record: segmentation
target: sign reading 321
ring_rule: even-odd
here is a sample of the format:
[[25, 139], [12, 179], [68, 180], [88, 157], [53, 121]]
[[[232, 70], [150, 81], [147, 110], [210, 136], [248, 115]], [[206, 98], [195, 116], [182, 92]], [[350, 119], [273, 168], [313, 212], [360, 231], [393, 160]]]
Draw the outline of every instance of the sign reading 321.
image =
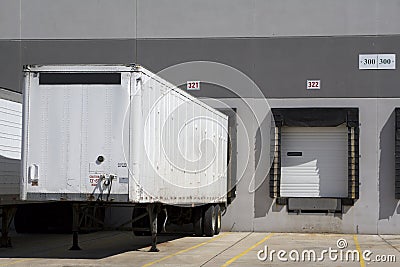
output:
[[200, 90], [200, 81], [187, 81], [187, 90]]

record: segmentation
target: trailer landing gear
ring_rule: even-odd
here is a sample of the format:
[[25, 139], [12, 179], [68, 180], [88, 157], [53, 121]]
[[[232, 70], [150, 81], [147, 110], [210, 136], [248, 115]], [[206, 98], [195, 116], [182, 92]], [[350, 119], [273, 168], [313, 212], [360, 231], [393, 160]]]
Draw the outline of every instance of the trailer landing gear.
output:
[[74, 250], [72, 251], [81, 250], [81, 249], [79, 246], [79, 236], [78, 231], [79, 233], [80, 219], [79, 221], [80, 208], [79, 204], [73, 204], [72, 208], [73, 210], [73, 223], [72, 227], [73, 239], [73, 244], [71, 248], [68, 250]]
[[2, 211], [1, 216], [2, 221], [1, 228], [0, 247], [4, 248], [11, 247], [12, 247], [11, 242], [11, 238], [8, 236], [11, 223], [16, 211], [16, 207], [11, 206], [1, 207]]
[[151, 204], [147, 206], [147, 210], [149, 215], [150, 221], [151, 242], [151, 247], [149, 251], [152, 252], [159, 252], [159, 250], [157, 247], [157, 218], [159, 213], [161, 209], [160, 205], [155, 204]]
[[72, 203], [72, 234], [73, 232], [72, 241], [73, 244], [70, 250], [82, 250], [79, 246], [79, 232], [86, 232], [99, 231], [105, 228], [104, 222], [105, 210], [106, 206], [102, 203], [77, 203]]

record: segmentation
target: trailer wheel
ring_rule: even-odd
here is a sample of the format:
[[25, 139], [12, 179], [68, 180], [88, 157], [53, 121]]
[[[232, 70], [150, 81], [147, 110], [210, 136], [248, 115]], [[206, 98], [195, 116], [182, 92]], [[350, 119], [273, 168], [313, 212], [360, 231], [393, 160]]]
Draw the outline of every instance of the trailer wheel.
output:
[[215, 218], [216, 216], [215, 221], [215, 235], [218, 235], [220, 233], [221, 227], [221, 221], [222, 217], [221, 213], [221, 209], [219, 205], [216, 205], [215, 208]]
[[132, 216], [132, 220], [136, 218], [145, 214], [147, 214], [142, 218], [134, 222], [132, 222], [132, 226], [133, 234], [136, 236], [150, 236], [151, 232], [150, 231], [150, 221], [149, 217], [145, 208], [139, 208], [135, 207], [133, 210]]
[[216, 218], [215, 213], [215, 208], [213, 205], [209, 205], [206, 209], [204, 213], [204, 219], [203, 217], [204, 225], [204, 234], [209, 237], [211, 237], [214, 235], [215, 231], [215, 222]]
[[193, 221], [194, 231], [196, 236], [202, 236], [203, 234], [203, 222], [202, 209], [201, 207], [197, 207], [193, 209], [194, 214], [193, 215]]

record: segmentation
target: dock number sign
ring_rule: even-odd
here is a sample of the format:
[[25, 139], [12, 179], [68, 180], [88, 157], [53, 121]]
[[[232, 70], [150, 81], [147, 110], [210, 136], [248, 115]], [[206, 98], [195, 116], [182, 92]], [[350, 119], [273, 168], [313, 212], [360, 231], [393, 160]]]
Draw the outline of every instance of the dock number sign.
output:
[[317, 90], [321, 88], [321, 81], [319, 80], [307, 80], [307, 84], [306, 85], [308, 90]]
[[187, 90], [200, 90], [200, 81], [187, 81]]
[[359, 54], [359, 69], [362, 70], [381, 70], [396, 69], [396, 54]]

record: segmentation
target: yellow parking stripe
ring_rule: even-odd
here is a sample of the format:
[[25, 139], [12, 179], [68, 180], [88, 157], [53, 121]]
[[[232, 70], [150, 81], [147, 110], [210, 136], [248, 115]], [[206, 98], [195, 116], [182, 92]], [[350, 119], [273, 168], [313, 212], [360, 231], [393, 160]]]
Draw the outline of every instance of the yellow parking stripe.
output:
[[255, 248], [264, 242], [268, 239], [274, 235], [271, 233], [261, 240], [252, 246], [242, 252], [229, 260], [222, 265], [222, 267], [224, 267], [228, 266], [234, 262], [241, 257], [245, 255], [253, 249]]
[[196, 245], [179, 251], [175, 253], [168, 255], [155, 261], [147, 263], [141, 267], [145, 267], [150, 266], [165, 260], [188, 251], [192, 250], [207, 244], [228, 234], [229, 233], [223, 233], [209, 240]]
[[357, 250], [359, 254], [360, 260], [360, 265], [361, 267], [365, 267], [365, 262], [363, 258], [363, 254], [360, 246], [358, 240], [357, 235], [354, 235], [353, 237], [356, 247]]
[[33, 259], [19, 259], [21, 260], [17, 260], [3, 264], [0, 264], [0, 267], [4, 266], [8, 266], [23, 262], [30, 261], [35, 260]]

